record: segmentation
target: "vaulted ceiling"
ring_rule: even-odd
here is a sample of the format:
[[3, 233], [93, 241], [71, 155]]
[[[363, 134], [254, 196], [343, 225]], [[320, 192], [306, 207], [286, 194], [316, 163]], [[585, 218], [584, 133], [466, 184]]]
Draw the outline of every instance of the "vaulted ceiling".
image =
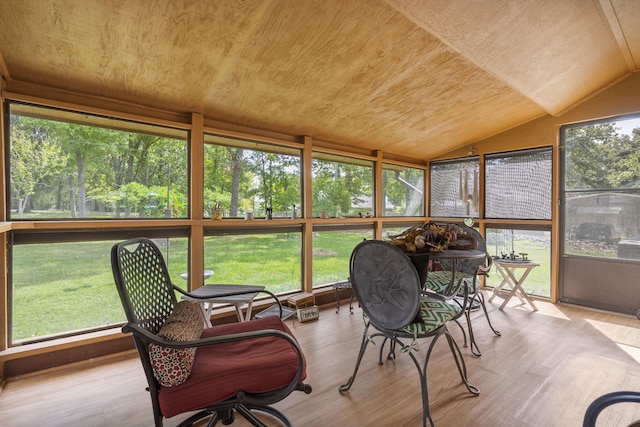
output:
[[219, 121], [294, 135], [308, 135], [319, 140], [371, 150], [380, 149], [392, 155], [417, 159], [432, 158], [547, 114], [559, 114], [640, 68], [640, 0], [149, 0], [1, 0], [0, 5], [0, 69], [7, 92], [19, 84], [34, 84], [180, 112], [198, 112]]

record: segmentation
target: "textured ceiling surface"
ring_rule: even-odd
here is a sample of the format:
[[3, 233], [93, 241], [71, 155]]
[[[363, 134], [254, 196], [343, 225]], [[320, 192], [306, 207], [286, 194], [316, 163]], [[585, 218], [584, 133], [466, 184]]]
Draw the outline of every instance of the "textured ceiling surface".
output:
[[0, 5], [0, 67], [8, 92], [16, 82], [40, 85], [185, 113], [198, 112], [214, 120], [294, 135], [307, 135], [316, 139], [366, 150], [380, 149], [394, 156], [426, 160], [547, 114], [556, 115], [640, 68], [640, 0], [429, 0], [266, 0], [262, 1], [222, 0], [1, 0]]

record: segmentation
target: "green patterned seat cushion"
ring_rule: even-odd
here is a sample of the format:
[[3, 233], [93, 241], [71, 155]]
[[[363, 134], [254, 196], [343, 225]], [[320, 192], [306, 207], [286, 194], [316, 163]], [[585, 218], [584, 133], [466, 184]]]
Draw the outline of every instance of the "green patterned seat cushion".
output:
[[422, 317], [422, 322], [412, 323], [404, 327], [402, 330], [415, 336], [427, 334], [435, 330], [447, 322], [459, 315], [462, 309], [458, 304], [427, 297], [421, 297], [420, 313]]
[[[427, 279], [425, 282], [425, 288], [433, 291], [440, 294], [444, 294], [445, 291], [451, 280], [451, 271], [432, 271], [428, 272]], [[456, 280], [463, 278], [467, 279], [467, 283], [469, 284], [469, 291], [472, 292], [472, 288], [473, 275], [466, 273], [460, 272], [456, 272]]]

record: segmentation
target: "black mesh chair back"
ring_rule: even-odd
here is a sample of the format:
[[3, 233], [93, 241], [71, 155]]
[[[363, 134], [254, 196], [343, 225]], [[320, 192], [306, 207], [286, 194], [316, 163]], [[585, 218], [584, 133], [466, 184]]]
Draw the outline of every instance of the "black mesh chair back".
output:
[[[487, 257], [483, 259], [473, 259], [459, 260], [457, 263], [457, 270], [472, 276], [478, 274], [483, 267], [490, 266], [491, 260], [490, 256], [487, 253]], [[476, 249], [486, 253], [486, 242], [483, 236], [474, 228], [463, 225], [457, 225], [464, 231], [475, 239], [477, 243]], [[444, 259], [440, 261], [441, 266], [446, 270], [451, 270], [453, 261], [449, 259]], [[476, 286], [474, 282], [472, 286]]]
[[420, 304], [420, 292], [421, 286], [416, 269], [410, 260], [401, 250], [381, 241], [368, 241], [360, 244], [353, 253], [350, 261], [351, 265], [351, 279], [354, 292], [363, 310], [372, 323], [377, 329], [386, 330], [395, 330], [400, 329], [410, 323], [415, 317], [418, 312]]
[[[473, 237], [478, 244], [475, 249], [486, 253], [485, 258], [458, 260], [456, 270], [467, 276], [467, 281], [469, 288], [469, 299], [465, 309], [465, 315], [467, 322], [467, 326], [469, 337], [469, 344], [472, 354], [476, 356], [481, 356], [481, 352], [476, 342], [470, 312], [476, 309], [481, 308], [489, 326], [495, 336], [501, 336], [501, 334], [493, 325], [489, 316], [484, 297], [480, 289], [481, 282], [479, 276], [487, 276], [492, 264], [492, 258], [488, 255], [486, 242], [484, 238], [476, 229], [463, 225], [457, 225], [469, 235]], [[443, 259], [439, 261], [442, 268], [447, 272], [451, 272], [453, 268], [453, 260], [449, 259]], [[450, 276], [444, 275], [440, 272], [432, 275], [434, 283], [443, 280], [447, 284]], [[467, 347], [467, 338], [465, 333], [464, 338], [464, 346]], [[458, 323], [464, 333], [462, 326]]]
[[119, 245], [114, 246], [112, 250], [112, 258], [115, 282], [126, 314], [127, 320], [140, 326], [152, 333], [156, 334], [174, 309], [177, 303], [177, 299], [168, 272], [164, 259], [159, 249], [150, 239], [134, 239]]

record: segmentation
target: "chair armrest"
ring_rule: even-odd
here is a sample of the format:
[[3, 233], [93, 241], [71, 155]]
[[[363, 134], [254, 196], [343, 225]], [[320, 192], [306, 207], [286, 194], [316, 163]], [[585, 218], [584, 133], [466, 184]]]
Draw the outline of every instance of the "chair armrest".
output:
[[173, 341], [164, 339], [135, 324], [127, 323], [122, 328], [122, 332], [127, 333], [131, 333], [143, 337], [146, 341], [166, 347], [179, 349], [184, 348], [200, 347], [210, 345], [220, 344], [237, 341], [267, 337], [276, 337], [288, 341], [301, 355], [302, 353], [298, 343], [292, 336], [282, 331], [274, 329], [267, 329], [206, 338], [188, 341]]
[[602, 395], [591, 403], [587, 409], [583, 421], [583, 427], [594, 427], [596, 424], [596, 420], [601, 412], [606, 408], [612, 405], [625, 402], [630, 403], [640, 403], [640, 392], [628, 391], [621, 391], [617, 392], [613, 392]]

